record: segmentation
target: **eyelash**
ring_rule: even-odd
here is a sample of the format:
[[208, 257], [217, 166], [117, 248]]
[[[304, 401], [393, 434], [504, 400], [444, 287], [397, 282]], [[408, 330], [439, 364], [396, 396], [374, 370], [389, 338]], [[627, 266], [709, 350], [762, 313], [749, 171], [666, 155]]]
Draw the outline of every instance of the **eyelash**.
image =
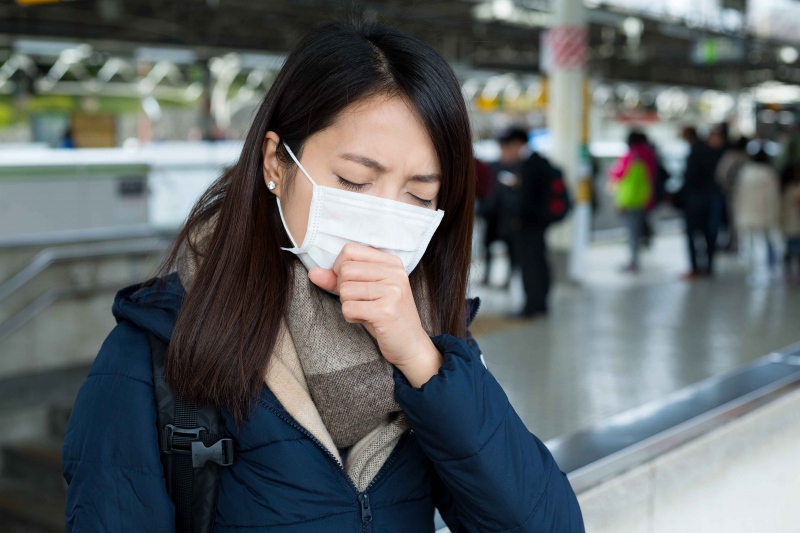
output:
[[362, 189], [367, 184], [358, 184], [350, 182], [337, 175], [338, 180], [340, 185], [350, 190], [357, 191]]
[[[359, 184], [348, 181], [337, 175], [338, 183], [343, 187], [350, 190], [358, 191], [364, 188], [367, 184]], [[425, 207], [429, 207], [433, 204], [433, 200], [426, 200], [418, 197], [414, 195], [410, 195], [422, 206]]]

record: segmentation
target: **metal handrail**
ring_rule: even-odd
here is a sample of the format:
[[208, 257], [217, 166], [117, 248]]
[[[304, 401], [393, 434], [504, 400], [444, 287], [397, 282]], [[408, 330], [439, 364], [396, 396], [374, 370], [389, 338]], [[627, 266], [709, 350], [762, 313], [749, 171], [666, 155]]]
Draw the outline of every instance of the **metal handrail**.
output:
[[136, 238], [157, 237], [168, 237], [176, 235], [179, 228], [158, 228], [148, 224], [128, 225], [130, 226], [74, 229], [47, 232], [28, 235], [16, 235], [0, 237], [0, 251], [7, 249], [31, 247], [44, 247], [102, 241], [113, 241]]
[[[20, 270], [0, 285], [0, 303], [19, 291], [55, 263], [112, 257], [164, 253], [173, 241], [173, 235], [165, 236], [162, 232], [161, 237], [154, 237], [125, 242], [82, 243], [68, 246], [50, 247], [41, 251]], [[23, 308], [0, 324], [0, 341], [2, 341], [56, 302], [60, 300], [84, 294], [89, 290], [98, 291], [116, 290], [120, 287], [96, 286], [91, 288], [79, 287], [54, 287], [44, 292]]]
[[[22, 309], [0, 324], [0, 343], [12, 334], [56, 302], [65, 299], [87, 294], [87, 289], [76, 288], [72, 287], [55, 287], [46, 291]], [[94, 292], [114, 291], [119, 289], [118, 285], [112, 286], [98, 286], [90, 288]]]
[[20, 270], [8, 279], [0, 284], [0, 303], [22, 288], [55, 263], [69, 261], [127, 255], [139, 255], [166, 251], [170, 244], [172, 239], [162, 238], [139, 240], [124, 242], [116, 242], [86, 243], [68, 246], [46, 248], [40, 252]]

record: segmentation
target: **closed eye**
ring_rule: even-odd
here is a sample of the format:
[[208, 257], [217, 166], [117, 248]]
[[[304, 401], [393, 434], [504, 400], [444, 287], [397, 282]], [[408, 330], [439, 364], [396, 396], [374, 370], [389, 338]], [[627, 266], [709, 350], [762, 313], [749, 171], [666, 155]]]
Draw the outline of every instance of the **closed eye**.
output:
[[[336, 175], [339, 185], [346, 189], [354, 191], [359, 191], [365, 188], [370, 183], [357, 183], [351, 182], [345, 179], [338, 175]], [[414, 201], [423, 207], [430, 208], [433, 204], [434, 199], [424, 199], [410, 193], [408, 193]]]
[[431, 207], [433, 203], [433, 199], [428, 200], [420, 198], [414, 195], [409, 193], [410, 196], [418, 203], [423, 207], [427, 208]]
[[364, 184], [354, 183], [346, 180], [340, 176], [337, 175], [338, 183], [343, 187], [350, 190], [357, 191], [361, 190], [368, 184]]

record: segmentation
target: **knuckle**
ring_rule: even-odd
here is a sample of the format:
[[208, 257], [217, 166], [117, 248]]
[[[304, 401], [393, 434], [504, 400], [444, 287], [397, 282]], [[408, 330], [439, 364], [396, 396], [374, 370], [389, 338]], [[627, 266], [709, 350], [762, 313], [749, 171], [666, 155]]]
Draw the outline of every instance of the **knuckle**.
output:
[[353, 286], [351, 282], [342, 282], [339, 287], [339, 291], [340, 299], [347, 299], [352, 298]]
[[391, 296], [395, 299], [399, 299], [402, 297], [403, 291], [401, 287], [397, 285], [391, 285], [389, 289]]
[[353, 314], [353, 306], [351, 301], [344, 301], [342, 304], [342, 312], [345, 317], [349, 322]]

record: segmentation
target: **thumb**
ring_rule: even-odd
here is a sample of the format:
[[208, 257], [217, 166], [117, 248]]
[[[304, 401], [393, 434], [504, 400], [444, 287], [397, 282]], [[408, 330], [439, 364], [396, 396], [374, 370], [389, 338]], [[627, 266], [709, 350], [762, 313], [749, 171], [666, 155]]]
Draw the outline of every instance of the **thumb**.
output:
[[308, 276], [311, 282], [322, 289], [333, 292], [336, 290], [338, 278], [333, 270], [316, 267], [309, 270]]

